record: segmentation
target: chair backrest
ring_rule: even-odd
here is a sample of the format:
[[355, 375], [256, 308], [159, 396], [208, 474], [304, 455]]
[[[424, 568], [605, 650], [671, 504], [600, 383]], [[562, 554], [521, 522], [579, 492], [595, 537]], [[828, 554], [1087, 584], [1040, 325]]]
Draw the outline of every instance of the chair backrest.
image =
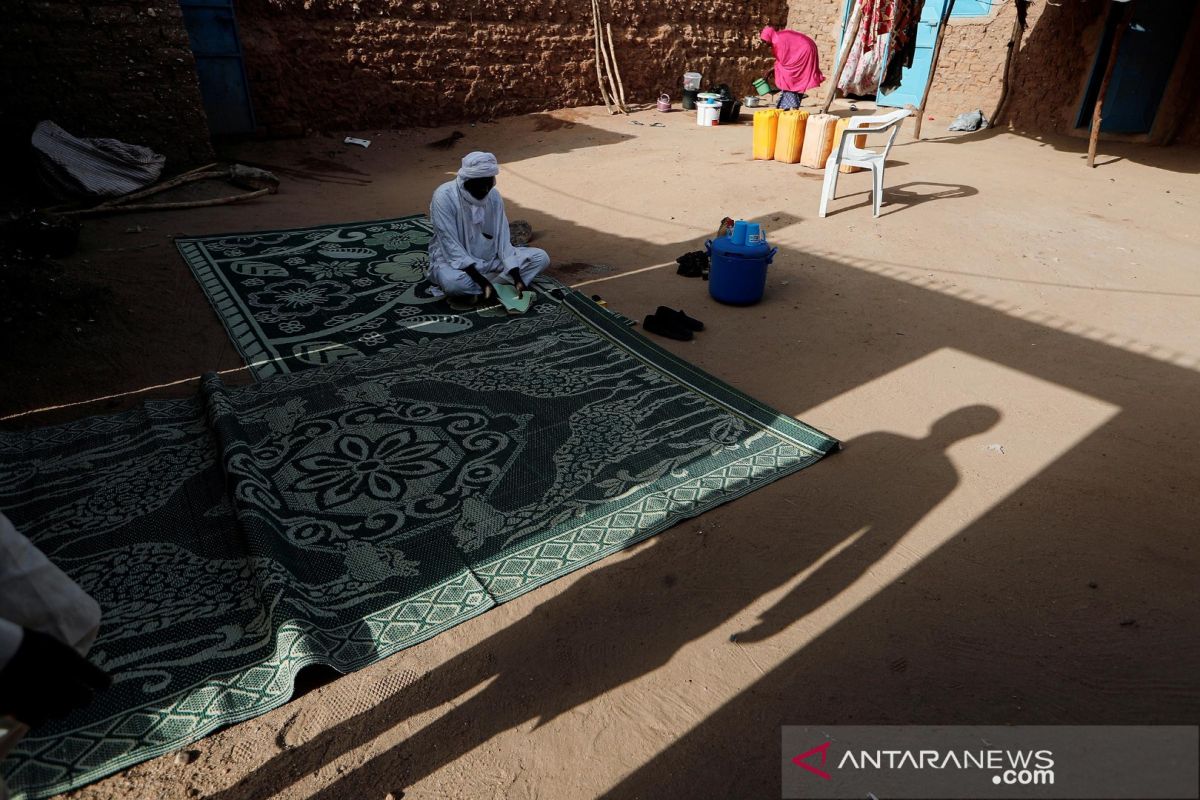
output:
[[910, 109], [900, 108], [884, 114], [868, 116], [854, 116], [850, 118], [850, 127], [854, 128], [861, 124], [871, 128], [878, 128], [882, 130], [898, 124], [913, 113]]
[[848, 136], [868, 135], [885, 133], [890, 130], [890, 134], [882, 152], [882, 157], [885, 161], [897, 135], [903, 120], [913, 113], [910, 109], [897, 109], [886, 114], [867, 116], [857, 116], [851, 117], [848, 125], [843, 131], [836, 149], [836, 158], [839, 163], [842, 159], [842, 155]]

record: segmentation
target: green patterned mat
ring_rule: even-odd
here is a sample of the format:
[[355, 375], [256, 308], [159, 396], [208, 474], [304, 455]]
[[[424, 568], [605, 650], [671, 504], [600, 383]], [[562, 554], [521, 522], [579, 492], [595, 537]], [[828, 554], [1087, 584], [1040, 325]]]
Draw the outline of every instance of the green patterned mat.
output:
[[[427, 216], [416, 216], [288, 230], [178, 238], [175, 243], [257, 379], [385, 352], [398, 343], [453, 335], [492, 322], [505, 314], [497, 306], [460, 314], [433, 293], [425, 275], [432, 229]], [[563, 291], [563, 286], [545, 278], [536, 285], [541, 291]], [[628, 325], [634, 322], [610, 311]]]
[[254, 717], [287, 701], [299, 669], [315, 662], [350, 671], [411, 646], [494, 606], [819, 460], [838, 443], [826, 435], [752, 400], [654, 345], [576, 292], [545, 292], [528, 314], [469, 327], [452, 336], [398, 338], [371, 358], [347, 360], [235, 389], [208, 375], [193, 400], [151, 402], [136, 411], [20, 433], [0, 433], [0, 509], [101, 604], [104, 624], [89, 657], [114, 675], [114, 685], [86, 709], [34, 731], [1, 767], [16, 798], [43, 798], [181, 747], [224, 725]]

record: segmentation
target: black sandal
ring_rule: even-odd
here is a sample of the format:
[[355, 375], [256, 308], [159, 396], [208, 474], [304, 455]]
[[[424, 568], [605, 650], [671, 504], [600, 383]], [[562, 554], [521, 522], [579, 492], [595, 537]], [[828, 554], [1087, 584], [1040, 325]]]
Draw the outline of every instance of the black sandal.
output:
[[696, 319], [689, 316], [681, 310], [670, 309], [664, 306], [659, 306], [654, 316], [662, 319], [675, 326], [695, 332], [703, 331], [705, 327], [704, 323]]
[[692, 331], [674, 324], [656, 315], [648, 315], [643, 322], [643, 329], [664, 337], [681, 341], [689, 341], [693, 339]]

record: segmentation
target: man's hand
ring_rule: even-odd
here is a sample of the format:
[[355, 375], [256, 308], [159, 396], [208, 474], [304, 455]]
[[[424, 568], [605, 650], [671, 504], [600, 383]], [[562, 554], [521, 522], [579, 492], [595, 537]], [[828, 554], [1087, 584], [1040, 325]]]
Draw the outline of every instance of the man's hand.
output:
[[111, 684], [111, 678], [76, 652], [73, 648], [44, 633], [25, 628], [20, 646], [0, 675], [0, 714], [9, 715], [33, 728], [49, 719], [58, 718], [89, 703], [95, 691], [106, 688]]
[[479, 273], [475, 265], [469, 265], [464, 270], [479, 287], [482, 291], [483, 300], [491, 300], [495, 295], [495, 289], [489, 281]]
[[514, 268], [509, 271], [508, 275], [512, 281], [516, 291], [517, 298], [520, 299], [526, 289], [526, 287], [522, 279], [519, 268]]

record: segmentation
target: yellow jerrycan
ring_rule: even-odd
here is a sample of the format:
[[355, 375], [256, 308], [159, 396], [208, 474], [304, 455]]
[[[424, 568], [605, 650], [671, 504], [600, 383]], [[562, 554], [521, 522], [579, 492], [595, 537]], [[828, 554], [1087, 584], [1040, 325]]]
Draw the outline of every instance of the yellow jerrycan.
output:
[[775, 161], [792, 164], [800, 161], [808, 112], [803, 110], [788, 110], [780, 113], [774, 156]]
[[763, 109], [755, 112], [753, 123], [753, 158], [760, 160], [771, 160], [774, 156], [780, 113], [779, 109]]

